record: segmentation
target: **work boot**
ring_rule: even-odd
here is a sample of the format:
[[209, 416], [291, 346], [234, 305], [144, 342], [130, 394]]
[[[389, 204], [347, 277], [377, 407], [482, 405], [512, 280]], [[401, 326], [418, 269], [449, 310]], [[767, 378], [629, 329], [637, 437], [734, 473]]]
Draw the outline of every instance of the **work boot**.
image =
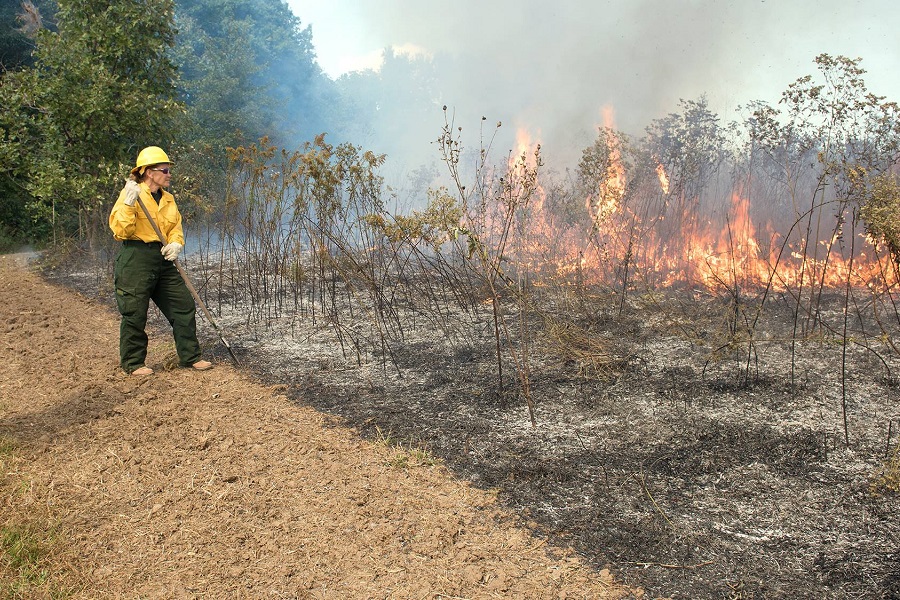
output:
[[153, 369], [143, 366], [131, 372], [131, 375], [138, 376], [148, 376], [154, 373]]
[[193, 363], [192, 366], [193, 369], [199, 371], [203, 371], [211, 369], [214, 365], [210, 362], [205, 360], [200, 360], [200, 361]]

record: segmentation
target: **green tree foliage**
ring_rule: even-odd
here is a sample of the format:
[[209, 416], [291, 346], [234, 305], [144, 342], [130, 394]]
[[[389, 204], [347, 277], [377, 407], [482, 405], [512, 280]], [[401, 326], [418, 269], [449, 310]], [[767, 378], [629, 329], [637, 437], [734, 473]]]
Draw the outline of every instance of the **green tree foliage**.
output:
[[326, 130], [337, 105], [333, 82], [324, 76], [315, 60], [310, 27], [304, 27], [284, 2], [221, 0], [177, 0], [175, 22], [178, 31], [172, 57], [179, 70], [179, 97], [185, 104], [188, 117], [179, 132], [177, 183], [181, 208], [188, 216], [192, 213], [221, 214], [226, 209], [221, 205], [226, 195], [227, 148], [250, 145], [263, 138], [285, 147], [299, 146]]
[[861, 209], [861, 215], [866, 225], [867, 232], [875, 239], [885, 244], [890, 252], [895, 265], [900, 270], [900, 184], [895, 176], [891, 174], [882, 174], [874, 178], [871, 193]]
[[167, 147], [183, 166], [177, 184], [196, 202], [221, 193], [202, 182], [222, 180], [226, 148], [269, 136], [279, 144], [294, 144], [324, 130], [324, 114], [336, 111], [333, 84], [316, 65], [309, 27], [303, 28], [284, 2], [221, 0], [152, 0], [60, 0], [53, 22], [38, 9], [52, 0], [41, 0], [42, 4], [26, 4], [31, 22], [45, 26], [30, 38], [22, 38], [15, 11], [1, 14], [8, 26], [3, 66], [20, 65], [21, 69], [4, 69], [0, 98], [5, 108], [0, 120], [0, 212], [13, 231], [24, 237], [46, 238], [57, 231], [70, 233], [92, 222], [97, 225], [139, 148], [152, 144]]
[[284, 2], [224, 0], [179, 0], [176, 21], [179, 31], [174, 57], [181, 74], [181, 93], [196, 129], [193, 135], [198, 139], [236, 146], [268, 136], [277, 143], [285, 144], [312, 137], [322, 125], [322, 94], [327, 92], [329, 82], [316, 63], [310, 27], [304, 27]]
[[37, 34], [34, 68], [4, 74], [0, 97], [6, 109], [0, 119], [0, 168], [4, 177], [20, 184], [28, 196], [24, 212], [33, 220], [55, 224], [54, 230], [72, 232], [79, 228], [89, 235], [99, 218], [100, 210], [121, 183], [124, 163], [131, 163], [138, 147], [155, 143], [164, 144], [172, 135], [167, 132], [180, 108], [173, 99], [175, 67], [166, 55], [174, 40], [172, 0], [126, 0], [113, 3], [97, 0], [59, 0], [58, 31], [42, 30]]
[[[0, 72], [4, 73], [30, 67], [33, 62], [33, 52], [35, 48], [35, 36], [42, 26], [52, 24], [52, 15], [56, 5], [51, 2], [36, 0], [26, 2], [8, 1], [0, 4]], [[15, 244], [28, 227], [28, 221], [23, 212], [27, 194], [23, 189], [22, 183], [0, 169], [0, 251]], [[15, 156], [2, 155], [3, 163], [8, 164], [7, 160], [18, 160]], [[0, 141], [4, 137], [0, 130]]]

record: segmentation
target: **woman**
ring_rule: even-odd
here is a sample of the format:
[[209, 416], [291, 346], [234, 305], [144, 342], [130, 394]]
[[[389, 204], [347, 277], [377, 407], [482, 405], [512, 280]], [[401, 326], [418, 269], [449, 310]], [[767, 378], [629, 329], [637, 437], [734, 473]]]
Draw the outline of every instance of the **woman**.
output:
[[[151, 375], [154, 371], [145, 365], [148, 341], [145, 329], [150, 299], [154, 302], [172, 326], [179, 365], [201, 371], [213, 368], [211, 363], [201, 359], [201, 349], [196, 335], [195, 302], [174, 263], [183, 248], [184, 240], [180, 214], [173, 197], [167, 190], [171, 181], [171, 162], [162, 148], [151, 146], [140, 151], [128, 181], [120, 193], [109, 217], [109, 225], [116, 240], [122, 241], [122, 246], [116, 258], [114, 276], [117, 304], [122, 317], [120, 328], [120, 363], [124, 372], [139, 376]], [[139, 198], [157, 224], [167, 243], [163, 244], [140, 205]]]

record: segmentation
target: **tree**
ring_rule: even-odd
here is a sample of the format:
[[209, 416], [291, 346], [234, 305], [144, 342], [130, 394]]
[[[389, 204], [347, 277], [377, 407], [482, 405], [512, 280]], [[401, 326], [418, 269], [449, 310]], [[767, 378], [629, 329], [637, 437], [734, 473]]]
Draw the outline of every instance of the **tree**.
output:
[[698, 201], [707, 185], [727, 157], [726, 148], [727, 144], [726, 131], [719, 122], [719, 117], [710, 110], [706, 97], [693, 101], [680, 100], [683, 113], [671, 114], [664, 118], [655, 120], [647, 129], [647, 144], [667, 173], [670, 184], [669, 193], [676, 197], [685, 197], [689, 203]]
[[348, 109], [340, 124], [343, 134], [387, 154], [397, 163], [407, 163], [408, 168], [416, 168], [428, 162], [422, 158], [422, 148], [427, 148], [434, 139], [434, 130], [439, 124], [441, 102], [437, 91], [435, 65], [431, 58], [400, 53], [389, 47], [384, 50], [381, 68], [347, 73], [337, 80], [337, 86]]
[[[34, 68], [4, 75], [0, 98], [7, 109], [0, 118], [0, 168], [5, 176], [21, 182], [28, 196], [24, 211], [32, 220], [53, 224], [52, 233], [79, 231], [88, 237], [98, 224], [101, 211], [122, 181], [123, 165], [131, 162], [139, 147], [154, 144], [165, 144], [172, 136], [172, 119], [179, 114], [179, 105], [173, 100], [175, 69], [166, 54], [174, 39], [172, 0], [125, 0], [113, 3], [97, 0], [59, 0], [58, 31], [42, 30], [37, 34]], [[32, 233], [42, 233], [36, 226]]]
[[271, 118], [272, 108], [263, 91], [255, 80], [260, 70], [248, 45], [247, 37], [252, 23], [233, 21], [223, 25], [223, 37], [210, 36], [196, 20], [189, 16], [179, 16], [177, 20], [179, 28], [178, 43], [173, 55], [180, 72], [179, 93], [187, 108], [193, 130], [185, 133], [186, 140], [229, 146], [237, 146], [256, 139], [272, 128]]
[[284, 2], [221, 0], [180, 0], [177, 7], [176, 21], [179, 31], [174, 57], [181, 74], [180, 93], [197, 128], [196, 138], [206, 140], [213, 139], [228, 145], [251, 143], [267, 135], [276, 143], [284, 144], [310, 138], [321, 131], [323, 109], [318, 96], [328, 88], [328, 81], [315, 61], [310, 28], [304, 27]]
[[[38, 0], [34, 3], [26, 0], [22, 3], [9, 1], [0, 6], [0, 72], [4, 73], [29, 68], [33, 62], [33, 52], [35, 48], [35, 37], [39, 29], [46, 24], [52, 24], [52, 13], [50, 9], [56, 7], [51, 3]], [[28, 228], [28, 220], [23, 211], [27, 196], [23, 181], [14, 175], [12, 168], [0, 169], [0, 249], [4, 249], [18, 242]], [[19, 160], [18, 154], [4, 153], [0, 144], [0, 163], [9, 167], [16, 164]], [[6, 132], [0, 129], [0, 140], [6, 138]], [[5, 76], [0, 84], [4, 84]]]
[[212, 214], [219, 212], [224, 198], [228, 148], [251, 145], [264, 138], [283, 146], [300, 146], [326, 129], [336, 105], [333, 84], [316, 65], [309, 26], [304, 27], [284, 2], [221, 0], [178, 0], [175, 21], [178, 31], [171, 56], [179, 71], [178, 93], [187, 110], [187, 118], [179, 133], [178, 155], [182, 160], [178, 180], [180, 204], [188, 213], [196, 210]]

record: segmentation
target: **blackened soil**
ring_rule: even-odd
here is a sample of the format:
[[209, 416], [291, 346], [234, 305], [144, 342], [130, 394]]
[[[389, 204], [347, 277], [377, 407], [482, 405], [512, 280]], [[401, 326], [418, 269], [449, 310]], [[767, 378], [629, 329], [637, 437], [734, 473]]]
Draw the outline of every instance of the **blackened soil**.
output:
[[[324, 371], [292, 384], [297, 398], [344, 419], [368, 437], [386, 436], [425, 447], [463, 477], [498, 491], [503, 500], [530, 522], [536, 534], [574, 547], [599, 568], [611, 567], [628, 584], [643, 586], [651, 596], [682, 598], [898, 598], [898, 497], [878, 493], [873, 484], [884, 463], [887, 417], [898, 414], [895, 392], [862, 375], [853, 377], [849, 414], [851, 446], [845, 446], [838, 385], [831, 378], [838, 371], [835, 357], [820, 349], [805, 348], [806, 356], [819, 355], [804, 372], [805, 385], [790, 386], [789, 374], [778, 373], [744, 381], [740, 363], [732, 372], [721, 369], [713, 381], [703, 381], [701, 364], [671, 370], [648, 355], [611, 379], [587, 379], [549, 361], [531, 370], [531, 391], [537, 425], [531, 426], [527, 405], [517, 381], [510, 375], [500, 390], [488, 345], [480, 351], [441, 360], [439, 352], [419, 348], [402, 367], [405, 379], [348, 386], [346, 380]], [[680, 343], [670, 338], [659, 345], [672, 344], [665, 355], [678, 356]]]

